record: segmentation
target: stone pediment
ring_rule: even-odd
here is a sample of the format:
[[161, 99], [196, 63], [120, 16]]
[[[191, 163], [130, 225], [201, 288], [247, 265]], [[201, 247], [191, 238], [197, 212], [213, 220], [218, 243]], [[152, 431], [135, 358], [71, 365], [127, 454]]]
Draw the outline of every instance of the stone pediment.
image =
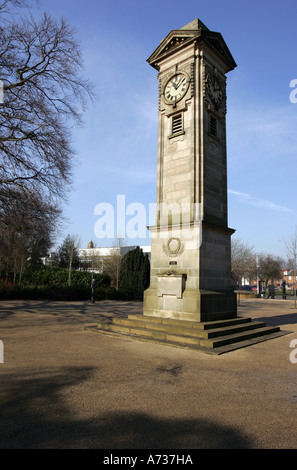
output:
[[197, 36], [197, 32], [195, 31], [177, 30], [173, 30], [168, 34], [166, 38], [162, 40], [159, 46], [149, 58], [148, 60], [149, 64], [153, 66], [154, 68], [158, 69], [157, 62], [168, 55], [174, 52], [175, 53], [179, 49], [192, 42]]
[[204, 36], [206, 43], [219, 54], [227, 66], [227, 72], [228, 72], [234, 69], [237, 65], [233, 58], [233, 57], [222, 36], [220, 33], [208, 31]]
[[220, 33], [210, 31], [198, 18], [192, 22], [178, 30], [173, 30], [163, 39], [158, 47], [148, 59], [149, 64], [158, 70], [159, 70], [158, 62], [174, 53], [195, 41], [198, 42], [204, 41], [207, 45], [217, 53], [226, 64], [226, 72], [232, 70], [237, 66], [223, 38]]

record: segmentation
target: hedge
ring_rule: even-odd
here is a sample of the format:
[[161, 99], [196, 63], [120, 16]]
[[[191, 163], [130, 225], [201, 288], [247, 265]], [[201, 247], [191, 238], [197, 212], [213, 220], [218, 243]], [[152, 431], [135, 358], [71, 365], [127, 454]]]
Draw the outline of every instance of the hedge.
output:
[[[43, 300], [47, 301], [58, 300], [65, 301], [76, 300], [80, 300], [84, 301], [91, 300], [91, 289], [83, 286], [79, 287], [62, 287], [41, 286], [37, 287], [4, 287], [0, 289], [0, 300]], [[135, 294], [131, 291], [116, 290], [116, 289], [110, 287], [106, 288], [99, 288], [95, 289], [95, 301], [108, 300], [135, 300]]]
[[142, 300], [143, 292], [136, 292], [132, 289], [123, 289], [117, 290], [111, 287], [111, 278], [105, 274], [91, 273], [80, 271], [72, 270], [71, 275], [71, 286], [68, 286], [68, 270], [64, 268], [43, 266], [29, 269], [22, 275], [21, 285], [11, 286], [0, 285], [0, 300], [7, 300], [90, 300], [92, 296], [91, 285], [92, 278], [96, 278], [95, 300]]
[[[23, 275], [21, 282], [22, 287], [43, 286], [59, 286], [68, 287], [68, 270], [64, 268], [56, 267], [40, 266], [42, 267], [28, 269]], [[96, 287], [110, 287], [111, 280], [109, 276], [105, 274], [91, 273], [80, 271], [72, 270], [71, 275], [71, 287], [91, 287], [91, 281], [93, 276], [96, 280]]]

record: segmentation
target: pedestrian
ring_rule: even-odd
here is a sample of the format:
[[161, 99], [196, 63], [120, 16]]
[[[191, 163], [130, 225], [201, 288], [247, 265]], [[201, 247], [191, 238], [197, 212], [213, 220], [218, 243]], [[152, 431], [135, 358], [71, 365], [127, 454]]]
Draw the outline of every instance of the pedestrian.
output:
[[283, 292], [282, 298], [285, 299], [286, 299], [286, 283], [285, 279], [283, 279], [282, 284], [282, 294]]
[[91, 299], [92, 303], [95, 303], [95, 291], [96, 281], [93, 277], [92, 279], [91, 285], [92, 289], [92, 297]]
[[273, 284], [271, 282], [268, 288], [268, 295], [267, 299], [271, 297], [273, 300], [275, 296], [275, 288]]

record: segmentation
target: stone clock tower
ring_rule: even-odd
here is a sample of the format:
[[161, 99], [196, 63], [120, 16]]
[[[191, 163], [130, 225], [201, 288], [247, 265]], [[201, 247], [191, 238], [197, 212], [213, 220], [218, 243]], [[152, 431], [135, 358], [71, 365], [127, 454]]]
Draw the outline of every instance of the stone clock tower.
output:
[[144, 292], [143, 314], [132, 313], [125, 318], [104, 319], [95, 326], [88, 327], [93, 331], [127, 337], [138, 340], [197, 349], [215, 354], [222, 354], [232, 350], [286, 334], [277, 327], [267, 325], [263, 322], [237, 317], [237, 304], [235, 295], [231, 288], [231, 255], [230, 240], [234, 230], [228, 228], [227, 213], [226, 115], [226, 73], [237, 67], [221, 35], [208, 29], [200, 20], [197, 19], [179, 30], [172, 30], [147, 61], [159, 72], [159, 121], [157, 187], [157, 210], [155, 226], [149, 228], [152, 239], [150, 288]]
[[220, 33], [210, 31], [200, 20], [197, 19], [180, 29], [171, 31], [149, 58], [147, 62], [158, 71], [159, 89], [159, 116], [156, 226], [149, 228], [152, 237], [151, 274], [150, 288], [145, 292], [143, 315], [203, 322], [237, 317], [235, 295], [231, 289], [231, 259], [230, 240], [234, 230], [228, 228], [227, 205], [226, 111], [226, 74], [235, 68], [236, 64]]

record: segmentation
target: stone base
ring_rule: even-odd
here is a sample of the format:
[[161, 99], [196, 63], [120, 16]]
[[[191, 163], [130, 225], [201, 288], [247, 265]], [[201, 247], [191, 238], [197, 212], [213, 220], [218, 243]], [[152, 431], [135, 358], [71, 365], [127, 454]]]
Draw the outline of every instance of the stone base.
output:
[[217, 320], [233, 319], [237, 317], [237, 305], [236, 294], [232, 291], [207, 291], [203, 290], [197, 291], [186, 289], [183, 293], [181, 298], [175, 295], [160, 295], [157, 289], [149, 288], [144, 294], [143, 316], [169, 318], [173, 319], [200, 322], [205, 322]]
[[279, 337], [289, 333], [280, 331], [279, 327], [267, 326], [264, 322], [256, 321], [252, 321], [248, 318], [239, 318], [206, 322], [205, 323], [177, 320], [152, 316], [138, 315], [128, 315], [128, 318], [109, 318], [104, 320], [96, 325], [85, 327], [86, 330], [94, 332], [127, 338], [132, 340], [145, 341], [170, 346], [193, 349], [202, 352], [219, 355], [263, 341]]

